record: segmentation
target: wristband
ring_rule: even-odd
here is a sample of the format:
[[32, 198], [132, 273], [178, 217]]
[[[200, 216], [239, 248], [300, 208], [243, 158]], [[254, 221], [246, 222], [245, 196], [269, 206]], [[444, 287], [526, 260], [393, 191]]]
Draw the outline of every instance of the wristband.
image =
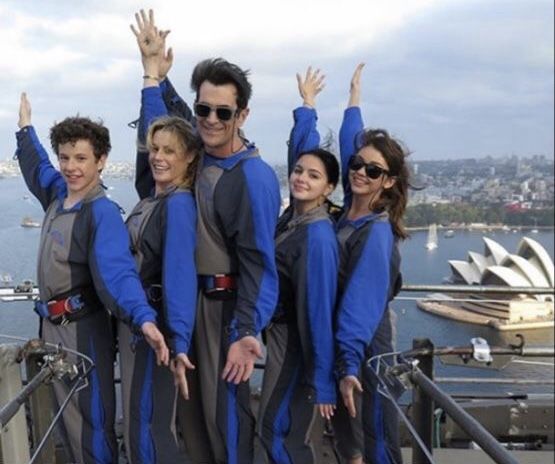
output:
[[143, 79], [149, 79], [154, 80], [158, 82], [160, 81], [160, 78], [154, 76], [148, 75], [143, 75]]

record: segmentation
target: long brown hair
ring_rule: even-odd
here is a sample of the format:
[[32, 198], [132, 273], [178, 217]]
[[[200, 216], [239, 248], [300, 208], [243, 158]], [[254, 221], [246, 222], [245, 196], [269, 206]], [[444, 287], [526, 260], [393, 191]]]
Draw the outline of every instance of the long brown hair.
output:
[[408, 234], [405, 228], [403, 219], [408, 200], [408, 190], [410, 186], [410, 173], [406, 159], [409, 154], [409, 152], [400, 141], [390, 136], [386, 130], [380, 129], [368, 129], [358, 134], [356, 141], [357, 151], [369, 145], [381, 153], [388, 166], [390, 177], [395, 179], [394, 185], [390, 188], [382, 190], [380, 196], [373, 204], [373, 209], [378, 210], [384, 210], [388, 212], [393, 231], [395, 236], [401, 239], [407, 238]]
[[200, 139], [191, 125], [191, 124], [182, 118], [174, 116], [165, 116], [155, 120], [151, 124], [148, 131], [146, 143], [148, 150], [152, 145], [152, 140], [156, 132], [163, 130], [173, 134], [176, 136], [184, 151], [184, 153], [188, 153], [192, 155], [191, 161], [187, 167], [183, 181], [177, 187], [192, 189], [193, 187], [198, 167], [202, 145]]

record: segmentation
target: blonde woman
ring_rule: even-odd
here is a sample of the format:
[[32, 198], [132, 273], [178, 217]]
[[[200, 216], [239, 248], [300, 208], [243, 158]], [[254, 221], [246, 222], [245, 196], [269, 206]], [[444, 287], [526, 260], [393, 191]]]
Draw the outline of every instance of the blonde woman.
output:
[[154, 191], [139, 202], [129, 216], [126, 222], [139, 274], [150, 303], [158, 312], [158, 321], [170, 349], [175, 380], [169, 369], [154, 365], [154, 351], [144, 342], [140, 340], [123, 324], [119, 325], [119, 338], [124, 416], [124, 437], [129, 462], [133, 464], [154, 463], [174, 463], [179, 461], [179, 451], [175, 434], [175, 412], [178, 388], [184, 397], [188, 397], [188, 388], [185, 371], [194, 368], [188, 357], [195, 317], [197, 281], [194, 257], [196, 228], [196, 208], [191, 190], [199, 155], [199, 146], [192, 128], [185, 120], [175, 117], [162, 117], [149, 124], [146, 145], [148, 149], [148, 161], [154, 181]]

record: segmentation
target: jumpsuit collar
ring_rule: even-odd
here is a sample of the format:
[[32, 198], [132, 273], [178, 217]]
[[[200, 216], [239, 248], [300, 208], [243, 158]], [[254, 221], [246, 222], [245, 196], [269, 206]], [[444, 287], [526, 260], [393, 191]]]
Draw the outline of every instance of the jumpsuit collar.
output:
[[63, 198], [59, 198], [59, 204], [57, 210], [59, 212], [70, 212], [77, 211], [81, 210], [83, 205], [92, 201], [100, 197], [105, 195], [104, 191], [106, 187], [101, 183], [100, 183], [94, 187], [85, 195], [83, 199], [78, 202], [70, 208], [66, 209], [63, 206], [64, 201], [67, 196], [67, 191]]
[[248, 157], [256, 156], [258, 153], [258, 151], [254, 144], [250, 143], [246, 147], [245, 149], [228, 157], [224, 158], [216, 157], [207, 153], [204, 153], [202, 163], [204, 167], [217, 166], [225, 170], [230, 170], [234, 168], [239, 162]]

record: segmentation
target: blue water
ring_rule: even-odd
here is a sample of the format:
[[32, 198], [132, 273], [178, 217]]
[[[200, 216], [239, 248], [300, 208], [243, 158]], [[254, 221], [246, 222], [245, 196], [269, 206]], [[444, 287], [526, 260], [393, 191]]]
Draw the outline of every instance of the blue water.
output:
[[[41, 229], [27, 229], [20, 226], [21, 220], [25, 215], [40, 220], [43, 214], [39, 203], [27, 191], [21, 178], [0, 179], [0, 210], [2, 214], [0, 222], [0, 275], [6, 272], [12, 275], [15, 284], [29, 278], [35, 280], [35, 262]], [[395, 301], [393, 305], [397, 316], [397, 345], [400, 350], [411, 348], [413, 338], [432, 338], [436, 346], [467, 345], [471, 337], [484, 337], [493, 345], [504, 345], [515, 341], [514, 334], [499, 332], [490, 328], [457, 322], [431, 315], [417, 309], [414, 301]], [[452, 259], [466, 260], [468, 250], [484, 252], [483, 233], [478, 231], [457, 231], [453, 238], [445, 239], [439, 231], [439, 247], [433, 251], [427, 251], [424, 246], [427, 236], [425, 231], [413, 232], [411, 238], [402, 245], [404, 283], [417, 284], [440, 284], [450, 272], [447, 260]], [[38, 330], [37, 318], [32, 311], [29, 303], [0, 303], [0, 333], [29, 337], [35, 336]], [[108, 179], [109, 195], [128, 212], [138, 200], [131, 181]], [[510, 364], [506, 369], [493, 375], [521, 378], [535, 376], [551, 378], [553, 374], [552, 367]], [[523, 233], [493, 231], [486, 234], [501, 244], [510, 252], [515, 252]], [[553, 344], [554, 338], [552, 329], [525, 331], [526, 340], [531, 344]], [[542, 244], [553, 258], [554, 250], [554, 234], [551, 230], [529, 235]], [[437, 374], [441, 376], [450, 375], [462, 375], [461, 368], [446, 368], [438, 365]], [[479, 376], [489, 374], [477, 369], [463, 369], [466, 375]], [[516, 386], [511, 390], [517, 393], [521, 389]], [[461, 387], [456, 390], [466, 390]]]

